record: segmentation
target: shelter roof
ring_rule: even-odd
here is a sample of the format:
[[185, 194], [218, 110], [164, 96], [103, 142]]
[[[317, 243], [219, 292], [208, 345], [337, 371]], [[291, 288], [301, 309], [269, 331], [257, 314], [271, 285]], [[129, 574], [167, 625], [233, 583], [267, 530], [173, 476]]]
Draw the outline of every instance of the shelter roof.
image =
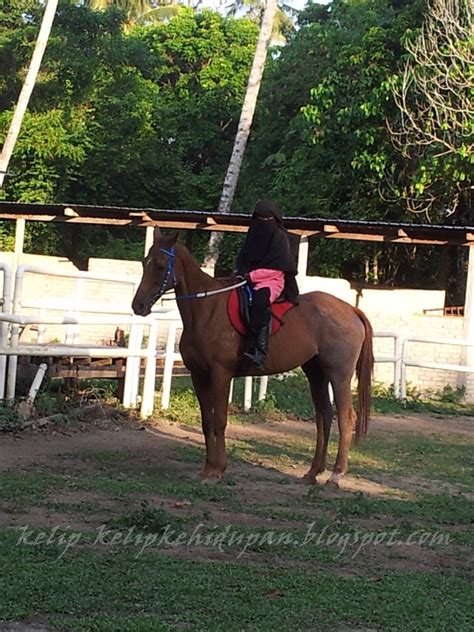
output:
[[[209, 211], [174, 210], [67, 204], [28, 204], [2, 201], [0, 205], [0, 219], [24, 219], [30, 221], [48, 221], [70, 223], [149, 227], [158, 225], [162, 228], [209, 230], [214, 231], [245, 232], [250, 222], [251, 214], [225, 214]], [[427, 224], [381, 222], [312, 217], [284, 217], [285, 225], [290, 232], [298, 235], [313, 236], [330, 239], [345, 239], [395, 243], [474, 246], [474, 226], [437, 225]]]

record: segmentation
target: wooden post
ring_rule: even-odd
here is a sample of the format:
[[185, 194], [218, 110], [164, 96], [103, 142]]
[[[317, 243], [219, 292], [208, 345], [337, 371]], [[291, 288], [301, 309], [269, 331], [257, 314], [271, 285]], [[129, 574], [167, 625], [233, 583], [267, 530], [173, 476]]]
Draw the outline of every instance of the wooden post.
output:
[[307, 236], [302, 235], [299, 242], [298, 255], [298, 268], [297, 281], [300, 287], [300, 291], [305, 291], [301, 288], [304, 284], [304, 280], [307, 274], [308, 261], [309, 251], [309, 241]]
[[147, 226], [146, 228], [145, 243], [144, 254], [147, 255], [153, 243], [154, 227], [152, 226]]
[[[474, 244], [469, 249], [468, 271], [467, 275], [464, 314], [464, 340], [474, 343]], [[462, 383], [466, 388], [466, 400], [471, 402], [474, 401], [474, 374], [462, 374]], [[466, 347], [465, 361], [467, 366], [474, 366], [474, 347]]]
[[16, 220], [15, 238], [14, 257], [14, 270], [15, 272], [20, 263], [21, 257], [23, 253], [24, 248], [25, 226], [26, 223], [24, 217]]

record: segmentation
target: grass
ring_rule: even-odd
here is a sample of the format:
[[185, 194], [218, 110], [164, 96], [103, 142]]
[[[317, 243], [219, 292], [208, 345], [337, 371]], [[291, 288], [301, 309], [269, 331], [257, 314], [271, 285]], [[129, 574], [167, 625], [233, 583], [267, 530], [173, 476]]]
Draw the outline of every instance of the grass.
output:
[[[243, 401], [244, 383], [243, 377], [235, 380], [233, 401], [237, 403], [231, 407], [230, 420], [239, 423], [262, 423], [266, 413], [272, 413], [277, 416], [287, 416], [300, 419], [306, 419], [314, 417], [314, 407], [309, 391], [307, 380], [302, 371], [298, 369], [282, 376], [271, 376], [266, 402], [257, 403], [258, 381], [254, 380], [253, 402], [256, 402], [251, 414], [243, 414], [239, 405]], [[463, 389], [453, 389], [447, 386], [440, 392], [423, 395], [412, 386], [408, 387], [407, 400], [402, 402], [395, 397], [391, 388], [375, 383], [373, 391], [373, 412], [384, 414], [405, 414], [409, 412], [416, 412], [444, 415], [455, 415], [474, 416], [474, 405], [463, 403], [464, 394]], [[174, 379], [169, 409], [163, 415], [170, 421], [178, 421], [192, 426], [200, 423], [199, 406], [189, 377], [180, 377], [179, 381]]]
[[[454, 434], [403, 432], [373, 432], [351, 451], [351, 474], [382, 485], [384, 495], [327, 491], [324, 487], [297, 485], [291, 467], [310, 463], [314, 447], [305, 434], [273, 433], [270, 426], [256, 438], [251, 428], [239, 428], [240, 438], [229, 441], [230, 471], [222, 485], [204, 486], [190, 478], [202, 463], [203, 447], [170, 439], [161, 448], [162, 459], [115, 441], [108, 449], [91, 447], [18, 469], [0, 471], [0, 498], [5, 523], [29, 525], [27, 529], [0, 527], [0, 621], [31, 621], [70, 631], [154, 631], [179, 629], [228, 631], [257, 630], [386, 631], [405, 630], [414, 632], [474, 629], [474, 620], [468, 605], [472, 589], [467, 559], [473, 544], [472, 477], [469, 437]], [[305, 419], [307, 402], [300, 375], [271, 385], [273, 398], [265, 409], [246, 416], [236, 409], [230, 423], [252, 424], [263, 418], [276, 419], [294, 404], [295, 391], [300, 399], [297, 415]], [[169, 417], [174, 422], [197, 423], [196, 403], [183, 380]], [[337, 444], [331, 440], [328, 460], [334, 461]], [[399, 541], [391, 547], [385, 538], [395, 532]], [[415, 534], [421, 536], [411, 545], [406, 542]]]
[[365, 627], [388, 630], [445, 630], [448, 621], [450, 629], [467, 630], [471, 622], [467, 604], [469, 585], [462, 578], [446, 574], [442, 576], [413, 573], [383, 573], [375, 578], [342, 577], [311, 569], [287, 569], [232, 563], [199, 562], [195, 563], [152, 553], [137, 559], [133, 548], [91, 550], [79, 549], [59, 559], [61, 547], [16, 547], [17, 533], [5, 532], [0, 535], [0, 546], [4, 568], [15, 568], [15, 572], [0, 579], [1, 598], [0, 617], [9, 620], [44, 620], [69, 630], [133, 631], [168, 630], [183, 627], [190, 629], [233, 630], [309, 629], [328, 630], [341, 629], [341, 624], [355, 628]]

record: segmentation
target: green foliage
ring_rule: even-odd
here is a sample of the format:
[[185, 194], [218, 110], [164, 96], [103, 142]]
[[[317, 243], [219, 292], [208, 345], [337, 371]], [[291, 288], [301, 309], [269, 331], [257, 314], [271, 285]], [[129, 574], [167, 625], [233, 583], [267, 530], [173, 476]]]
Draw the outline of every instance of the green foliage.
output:
[[14, 432], [20, 430], [24, 420], [20, 413], [18, 411], [15, 402], [2, 402], [2, 404], [0, 407], [0, 432]]
[[[17, 147], [1, 198], [29, 202], [58, 202], [162, 208], [216, 209], [231, 151], [259, 28], [253, 20], [224, 17], [217, 12], [172, 6], [174, 15], [162, 23], [127, 22], [126, 11], [140, 12], [147, 3], [116, 3], [104, 11], [91, 11], [90, 4], [62, 1], [60, 6]], [[456, 144], [456, 153], [443, 159], [423, 150], [417, 161], [408, 161], [394, 148], [385, 122], [397, 120], [398, 110], [393, 93], [406, 60], [404, 42], [415, 40], [426, 13], [426, 0], [334, 0], [328, 5], [309, 3], [299, 17], [299, 29], [289, 35], [287, 45], [270, 53], [233, 210], [249, 212], [260, 196], [277, 198], [286, 214], [378, 220], [412, 221], [399, 192], [411, 187], [422, 195], [436, 180], [437, 217], [444, 219], [451, 191], [467, 191], [469, 154], [467, 141]], [[316, 240], [312, 245], [312, 272], [349, 278], [359, 282], [435, 286], [445, 282], [439, 271], [440, 252], [428, 247], [338, 243], [334, 240]], [[2, 0], [0, 7], [0, 140], [4, 137], [31, 55], [44, 5], [39, 0]], [[81, 267], [89, 256], [139, 258], [142, 252], [143, 230], [90, 226], [35, 226], [27, 229], [27, 251], [65, 255]], [[240, 239], [226, 235], [220, 267], [232, 271]], [[11, 227], [1, 225], [0, 248], [12, 248]], [[196, 254], [202, 261], [208, 235], [195, 237]], [[452, 67], [455, 78], [465, 70]], [[463, 209], [469, 205], [463, 192]], [[464, 266], [459, 256], [457, 272]]]
[[[258, 106], [253, 134], [254, 142], [249, 144], [237, 205], [245, 211], [255, 198], [263, 194], [273, 196], [280, 201], [286, 214], [294, 215], [394, 221], [413, 221], [403, 202], [386, 193], [391, 172], [399, 172], [403, 160], [392, 144], [385, 119], [396, 115], [397, 107], [391, 95], [388, 79], [402, 64], [403, 48], [401, 42], [408, 28], [416, 28], [422, 23], [424, 0], [412, 2], [391, 2], [387, 0], [334, 1], [328, 8], [310, 3], [300, 17], [301, 28], [269, 65]], [[312, 270], [319, 274], [390, 284], [435, 286], [440, 252], [429, 249], [397, 248], [315, 239], [312, 243]], [[372, 266], [377, 268], [377, 276], [366, 273]]]
[[143, 500], [139, 510], [135, 511], [128, 511], [121, 517], [111, 520], [107, 525], [114, 529], [136, 529], [137, 531], [153, 533], [163, 533], [167, 527], [175, 529], [182, 529], [185, 521], [167, 512], [163, 507], [153, 507], [147, 500]]
[[446, 385], [443, 390], [440, 396], [440, 401], [446, 403], [461, 404], [464, 399], [466, 390], [465, 386], [457, 387], [453, 389], [450, 385]]
[[[217, 203], [231, 148], [259, 27], [250, 20], [227, 18], [208, 10], [199, 13], [183, 8], [165, 24], [138, 26], [123, 32], [123, 14], [113, 8], [102, 13], [64, 2], [59, 8], [36, 88], [12, 161], [11, 170], [15, 175], [9, 178], [2, 194], [5, 198], [29, 202], [64, 201], [80, 203], [170, 208], [214, 208]], [[91, 227], [78, 229], [49, 227], [58, 237], [48, 240], [50, 252], [77, 258], [100, 254], [104, 244], [106, 253], [110, 252], [108, 230]], [[6, 106], [0, 117], [0, 136], [6, 132], [16, 94], [11, 89], [8, 94], [0, 94]], [[20, 37], [25, 27], [20, 18], [13, 28], [0, 23], [0, 37]], [[18, 82], [29, 58], [26, 53], [16, 68]], [[36, 250], [42, 250], [44, 241], [35, 235]], [[30, 26], [36, 35], [37, 19], [32, 18]], [[120, 238], [135, 241], [134, 233]], [[5, 0], [5, 13], [10, 8], [10, 0]], [[135, 247], [131, 244], [130, 251], [135, 256]]]
[[404, 41], [407, 59], [405, 67], [389, 78], [388, 84], [399, 111], [389, 122], [393, 141], [403, 156], [402, 174], [396, 173], [394, 192], [405, 199], [408, 208], [419, 214], [424, 213], [429, 221], [443, 222], [447, 216], [461, 223], [468, 223], [471, 219], [470, 197], [473, 143], [472, 70], [474, 62], [472, 43], [472, 3], [468, 0], [430, 0], [423, 25], [420, 30], [408, 31]]

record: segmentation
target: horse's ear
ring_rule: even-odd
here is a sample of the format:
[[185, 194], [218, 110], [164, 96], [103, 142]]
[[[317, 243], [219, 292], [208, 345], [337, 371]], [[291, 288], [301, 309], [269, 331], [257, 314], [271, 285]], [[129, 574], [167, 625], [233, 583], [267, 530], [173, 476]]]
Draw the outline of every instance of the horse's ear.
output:
[[157, 225], [154, 229], [153, 236], [153, 244], [156, 245], [160, 240], [162, 236], [160, 228]]
[[163, 243], [166, 244], [166, 247], [170, 248], [174, 246], [175, 245], [177, 241], [179, 236], [179, 232], [178, 231], [174, 233], [173, 234], [164, 236], [163, 239]]

